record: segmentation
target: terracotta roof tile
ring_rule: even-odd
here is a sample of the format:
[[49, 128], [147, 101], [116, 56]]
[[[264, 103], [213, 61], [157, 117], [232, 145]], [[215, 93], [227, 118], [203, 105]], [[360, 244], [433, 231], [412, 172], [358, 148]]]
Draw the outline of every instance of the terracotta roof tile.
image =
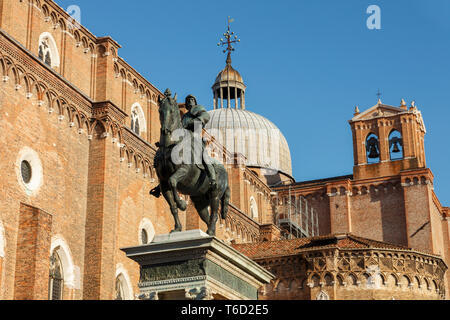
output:
[[297, 239], [255, 243], [247, 244], [233, 244], [234, 248], [242, 253], [252, 259], [275, 257], [295, 255], [300, 253], [303, 251], [308, 251], [316, 249], [334, 248], [351, 249], [368, 249], [372, 248], [381, 249], [390, 249], [411, 250], [405, 247], [359, 237], [349, 234], [345, 234], [343, 235], [332, 235], [309, 238], [303, 238]]

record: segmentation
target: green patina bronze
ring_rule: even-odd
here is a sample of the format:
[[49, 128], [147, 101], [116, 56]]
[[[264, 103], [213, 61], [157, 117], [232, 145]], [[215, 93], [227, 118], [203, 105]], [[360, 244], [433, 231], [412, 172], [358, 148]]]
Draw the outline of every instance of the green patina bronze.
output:
[[258, 296], [256, 288], [250, 284], [222, 267], [211, 261], [206, 259], [193, 259], [195, 260], [182, 261], [149, 266], [145, 266], [141, 268], [141, 276], [140, 283], [170, 280], [173, 281], [179, 279], [201, 276], [207, 276], [221, 283], [231, 289], [239, 293], [252, 300], [257, 300]]
[[[204, 144], [201, 137], [201, 130], [209, 120], [209, 116], [204, 107], [197, 105], [196, 99], [190, 94], [186, 99], [186, 107], [189, 112], [181, 119], [179, 107], [176, 98], [171, 98], [171, 93], [168, 88], [165, 93], [165, 98], [159, 100], [159, 110], [161, 126], [161, 134], [160, 141], [157, 145], [159, 149], [155, 156], [154, 166], [160, 182], [159, 186], [150, 191], [151, 195], [158, 197], [162, 194], [168, 203], [175, 222], [175, 229], [171, 232], [179, 232], [183, 230], [178, 214], [178, 210], [186, 211], [186, 201], [180, 198], [179, 193], [189, 195], [200, 217], [208, 227], [207, 234], [215, 237], [219, 206], [222, 219], [226, 218], [231, 194], [228, 182], [228, 172], [221, 163], [211, 160], [204, 151]], [[191, 159], [189, 164], [184, 161], [178, 164], [173, 158], [174, 150], [179, 150], [177, 156], [181, 159]], [[201, 163], [195, 163], [197, 149], [201, 151]], [[184, 141], [188, 141], [188, 148], [177, 148], [184, 145]], [[194, 132], [196, 122], [199, 126], [199, 133]], [[180, 133], [184, 135], [180, 138]]]

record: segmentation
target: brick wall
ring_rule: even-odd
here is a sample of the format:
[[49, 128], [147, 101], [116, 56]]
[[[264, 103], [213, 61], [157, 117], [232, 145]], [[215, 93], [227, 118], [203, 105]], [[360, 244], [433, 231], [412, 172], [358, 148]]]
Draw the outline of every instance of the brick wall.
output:
[[50, 246], [52, 222], [52, 216], [42, 210], [22, 204], [19, 215], [19, 228], [18, 232], [15, 276], [14, 299], [19, 300], [44, 300], [48, 298], [48, 293]]

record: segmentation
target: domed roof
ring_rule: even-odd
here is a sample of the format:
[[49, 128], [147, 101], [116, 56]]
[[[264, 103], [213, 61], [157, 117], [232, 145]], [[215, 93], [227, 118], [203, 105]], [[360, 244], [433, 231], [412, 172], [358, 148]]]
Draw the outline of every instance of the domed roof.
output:
[[214, 137], [231, 152], [243, 154], [247, 159], [246, 165], [250, 166], [279, 171], [292, 177], [292, 168], [290, 151], [287, 141], [279, 129], [270, 121], [262, 116], [246, 110], [240, 109], [222, 108], [209, 111], [211, 118], [205, 128]]
[[239, 72], [232, 67], [231, 64], [227, 64], [225, 68], [220, 72], [216, 78], [215, 83], [230, 81], [235, 81], [243, 83], [243, 79]]

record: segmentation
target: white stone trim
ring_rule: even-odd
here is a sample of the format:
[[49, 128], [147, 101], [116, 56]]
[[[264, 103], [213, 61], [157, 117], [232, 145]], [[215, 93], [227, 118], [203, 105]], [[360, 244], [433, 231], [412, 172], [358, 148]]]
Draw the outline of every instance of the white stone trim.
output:
[[[17, 177], [19, 184], [24, 191], [28, 196], [35, 196], [43, 184], [44, 183], [42, 163], [37, 152], [29, 147], [24, 147], [19, 153], [16, 162], [15, 169]], [[31, 179], [29, 183], [25, 183], [22, 178], [21, 165], [23, 161], [27, 161], [30, 165], [32, 170], [32, 175]]]
[[127, 271], [123, 266], [122, 264], [117, 264], [116, 268], [115, 281], [119, 278], [123, 285], [125, 297], [122, 297], [126, 300], [134, 300], [134, 295], [132, 286], [130, 278]]
[[64, 277], [64, 286], [65, 286], [71, 289], [80, 289], [80, 270], [74, 265], [71, 252], [69, 247], [63, 237], [59, 235], [52, 237], [50, 252], [50, 257], [55, 250], [58, 254], [61, 260]]
[[39, 37], [39, 39], [38, 48], [42, 40], [46, 38], [50, 41], [48, 41], [49, 48], [51, 55], [51, 62], [52, 62], [51, 66], [52, 68], [59, 67], [60, 65], [60, 57], [56, 42], [52, 35], [48, 32], [43, 32]]
[[138, 233], [138, 243], [141, 245], [143, 245], [141, 237], [141, 231], [144, 230], [147, 232], [148, 240], [149, 243], [151, 243], [155, 237], [155, 230], [153, 224], [150, 219], [144, 217], [140, 223]]
[[147, 132], [147, 123], [144, 111], [141, 105], [137, 102], [136, 102], [131, 106], [130, 121], [133, 116], [133, 111], [136, 109], [139, 122], [139, 134], [141, 135]]
[[251, 218], [255, 220], [259, 218], [258, 206], [256, 201], [253, 196], [251, 197], [250, 198], [250, 210]]

